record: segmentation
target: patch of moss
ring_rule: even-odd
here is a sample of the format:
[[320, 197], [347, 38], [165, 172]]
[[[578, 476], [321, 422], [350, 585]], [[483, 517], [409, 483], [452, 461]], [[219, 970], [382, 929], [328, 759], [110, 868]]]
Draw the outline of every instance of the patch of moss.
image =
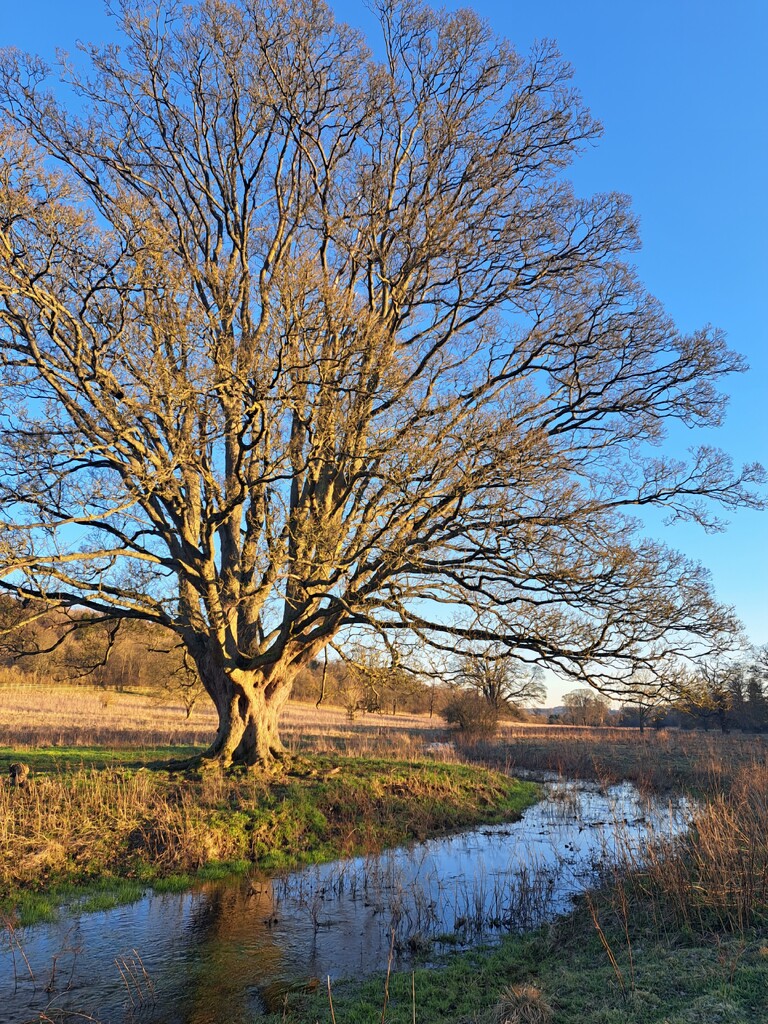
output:
[[186, 873], [181, 873], [155, 879], [152, 884], [153, 889], [159, 893], [176, 893], [183, 892], [189, 889], [192, 884], [192, 876]]

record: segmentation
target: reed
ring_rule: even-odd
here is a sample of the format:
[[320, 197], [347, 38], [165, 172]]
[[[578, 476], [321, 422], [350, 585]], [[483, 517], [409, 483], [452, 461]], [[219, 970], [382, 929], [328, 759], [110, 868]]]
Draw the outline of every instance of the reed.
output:
[[648, 930], [651, 926], [657, 935], [670, 935], [683, 931], [701, 934], [728, 933], [743, 936], [752, 928], [765, 925], [768, 919], [768, 768], [762, 763], [738, 768], [726, 789], [716, 788], [696, 807], [690, 829], [674, 839], [661, 838], [642, 851], [626, 849], [613, 878], [601, 894], [612, 906], [617, 920], [625, 922], [629, 919]]

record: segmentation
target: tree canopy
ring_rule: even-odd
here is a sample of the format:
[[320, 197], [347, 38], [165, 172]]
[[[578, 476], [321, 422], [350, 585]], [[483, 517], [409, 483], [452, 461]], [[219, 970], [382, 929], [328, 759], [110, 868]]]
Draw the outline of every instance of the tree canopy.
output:
[[522, 57], [471, 11], [437, 12], [423, 4], [376, 0], [380, 31], [372, 53], [358, 32], [336, 21], [322, 0], [202, 0], [197, 6], [124, 0], [118, 6], [121, 46], [91, 46], [53, 71], [36, 58], [6, 49], [0, 61], [0, 573], [7, 592], [103, 616], [156, 622], [181, 637], [222, 720], [210, 754], [226, 761], [265, 762], [280, 748], [276, 719], [294, 675], [326, 646], [353, 632], [374, 634], [384, 650], [406, 640], [446, 653], [487, 647], [604, 687], [671, 656], [717, 651], [736, 623], [714, 597], [706, 570], [640, 531], [632, 512], [650, 505], [716, 527], [716, 509], [755, 503], [759, 466], [735, 470], [725, 453], [696, 447], [683, 462], [663, 453], [666, 425], [713, 426], [724, 412], [721, 378], [744, 367], [715, 328], [684, 336], [641, 285], [630, 262], [638, 231], [626, 197], [612, 193], [579, 198], [566, 178], [567, 166], [601, 131], [571, 85], [571, 70], [549, 43]]

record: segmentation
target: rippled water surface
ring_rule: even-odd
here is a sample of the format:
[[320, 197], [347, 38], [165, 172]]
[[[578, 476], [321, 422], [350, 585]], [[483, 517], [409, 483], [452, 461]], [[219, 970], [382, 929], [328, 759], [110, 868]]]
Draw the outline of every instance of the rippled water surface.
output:
[[205, 885], [191, 893], [149, 895], [134, 904], [101, 913], [63, 914], [58, 922], [7, 933], [0, 944], [0, 1023], [63, 1019], [64, 1011], [76, 1011], [104, 1024], [138, 1021], [150, 1024], [243, 1024], [257, 1020], [267, 1007], [277, 1008], [287, 987], [313, 985], [317, 980], [373, 972], [386, 967], [391, 948], [398, 967], [446, 942], [461, 946], [508, 931], [525, 930], [568, 910], [573, 897], [594, 882], [599, 864], [615, 856], [616, 846], [629, 843], [640, 850], [652, 834], [679, 832], [689, 818], [686, 803], [648, 805], [628, 784], [601, 791], [590, 785], [560, 783], [547, 786], [547, 798], [527, 811], [518, 823], [477, 829], [364, 858], [330, 863], [270, 879], [240, 879]]

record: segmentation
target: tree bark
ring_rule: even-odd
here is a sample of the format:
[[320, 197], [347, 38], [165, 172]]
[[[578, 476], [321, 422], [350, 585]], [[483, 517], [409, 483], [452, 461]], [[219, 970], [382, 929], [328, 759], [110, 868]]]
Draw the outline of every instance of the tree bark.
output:
[[269, 671], [228, 669], [218, 664], [208, 653], [195, 656], [202, 682], [217, 708], [219, 722], [216, 735], [211, 745], [202, 756], [205, 760], [217, 762], [223, 766], [268, 767], [285, 754], [285, 748], [280, 739], [278, 726], [280, 714], [290, 694], [293, 675], [275, 665]]

